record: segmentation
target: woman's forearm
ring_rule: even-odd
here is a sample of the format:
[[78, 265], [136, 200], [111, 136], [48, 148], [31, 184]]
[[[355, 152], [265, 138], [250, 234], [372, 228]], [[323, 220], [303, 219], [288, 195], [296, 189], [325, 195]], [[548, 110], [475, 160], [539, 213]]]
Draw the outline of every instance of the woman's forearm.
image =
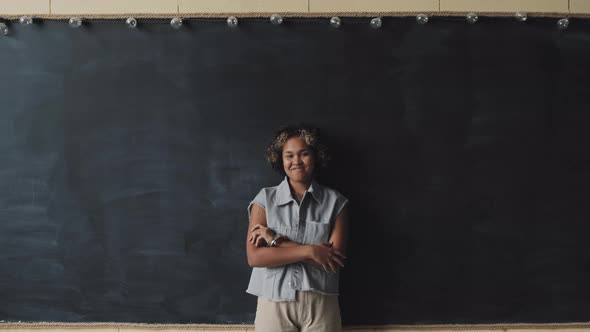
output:
[[[302, 244], [295, 242], [291, 240], [284, 240], [286, 241], [282, 241], [279, 245], [279, 247], [284, 248], [294, 247], [299, 246], [303, 246]], [[322, 266], [313, 260], [314, 259], [309, 258], [302, 261], [303, 262], [312, 265], [320, 267]]]
[[252, 248], [252, 255], [249, 255], [248, 262], [251, 267], [273, 267], [285, 265], [308, 260], [312, 256], [308, 246], [295, 243], [291, 244], [282, 243], [280, 247], [256, 247]]

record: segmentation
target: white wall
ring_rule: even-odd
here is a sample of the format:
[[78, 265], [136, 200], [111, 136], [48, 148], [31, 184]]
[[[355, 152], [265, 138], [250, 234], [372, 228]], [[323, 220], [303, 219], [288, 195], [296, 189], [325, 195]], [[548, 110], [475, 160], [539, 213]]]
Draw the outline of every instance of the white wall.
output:
[[252, 13], [256, 12], [271, 13], [275, 12], [286, 13], [349, 12], [437, 12], [441, 11], [466, 12], [513, 12], [518, 11], [552, 13], [590, 13], [590, 0], [0, 0], [0, 15], [37, 14], [41, 15], [90, 14], [160, 13], [164, 14], [185, 13]]

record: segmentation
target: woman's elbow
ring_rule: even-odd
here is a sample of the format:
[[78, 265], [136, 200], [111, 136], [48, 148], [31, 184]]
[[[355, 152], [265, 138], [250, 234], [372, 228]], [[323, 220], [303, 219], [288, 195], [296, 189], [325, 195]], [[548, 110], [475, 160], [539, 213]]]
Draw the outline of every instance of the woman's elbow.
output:
[[249, 254], [248, 257], [248, 265], [253, 268], [257, 267], [255, 268], [269, 267], [265, 262], [261, 261], [260, 257], [257, 256], [259, 255], [253, 254]]
[[248, 264], [251, 268], [258, 267], [256, 263], [253, 258], [248, 257]]
[[257, 256], [255, 252], [248, 251], [247, 253], [247, 257], [248, 265], [253, 268], [256, 267], [260, 267], [259, 264], [258, 260], [256, 256]]

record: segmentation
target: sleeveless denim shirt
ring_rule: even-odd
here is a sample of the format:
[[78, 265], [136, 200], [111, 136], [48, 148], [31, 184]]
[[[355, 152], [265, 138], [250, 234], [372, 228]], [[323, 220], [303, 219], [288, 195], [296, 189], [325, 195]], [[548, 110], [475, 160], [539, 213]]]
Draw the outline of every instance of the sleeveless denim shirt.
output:
[[[336, 190], [319, 185], [314, 179], [306, 191], [300, 204], [292, 197], [287, 176], [278, 186], [263, 188], [249, 204], [247, 210], [250, 218], [252, 204], [257, 204], [264, 208], [266, 213], [267, 226], [279, 234], [285, 235], [292, 241], [302, 244], [318, 244], [328, 241], [337, 215], [347, 203], [347, 199]], [[323, 268], [300, 262], [271, 268], [257, 267], [253, 268], [249, 284], [246, 292], [276, 302], [295, 301], [295, 291], [313, 291], [328, 295], [338, 295], [339, 279], [339, 272], [325, 272]]]

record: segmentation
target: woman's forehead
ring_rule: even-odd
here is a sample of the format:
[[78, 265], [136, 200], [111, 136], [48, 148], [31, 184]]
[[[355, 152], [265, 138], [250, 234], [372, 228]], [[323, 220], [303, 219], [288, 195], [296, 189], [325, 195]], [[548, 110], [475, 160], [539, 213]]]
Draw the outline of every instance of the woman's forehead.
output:
[[303, 150], [307, 150], [309, 147], [305, 142], [304, 140], [298, 137], [292, 137], [286, 141], [283, 147], [283, 152], [297, 152]]

